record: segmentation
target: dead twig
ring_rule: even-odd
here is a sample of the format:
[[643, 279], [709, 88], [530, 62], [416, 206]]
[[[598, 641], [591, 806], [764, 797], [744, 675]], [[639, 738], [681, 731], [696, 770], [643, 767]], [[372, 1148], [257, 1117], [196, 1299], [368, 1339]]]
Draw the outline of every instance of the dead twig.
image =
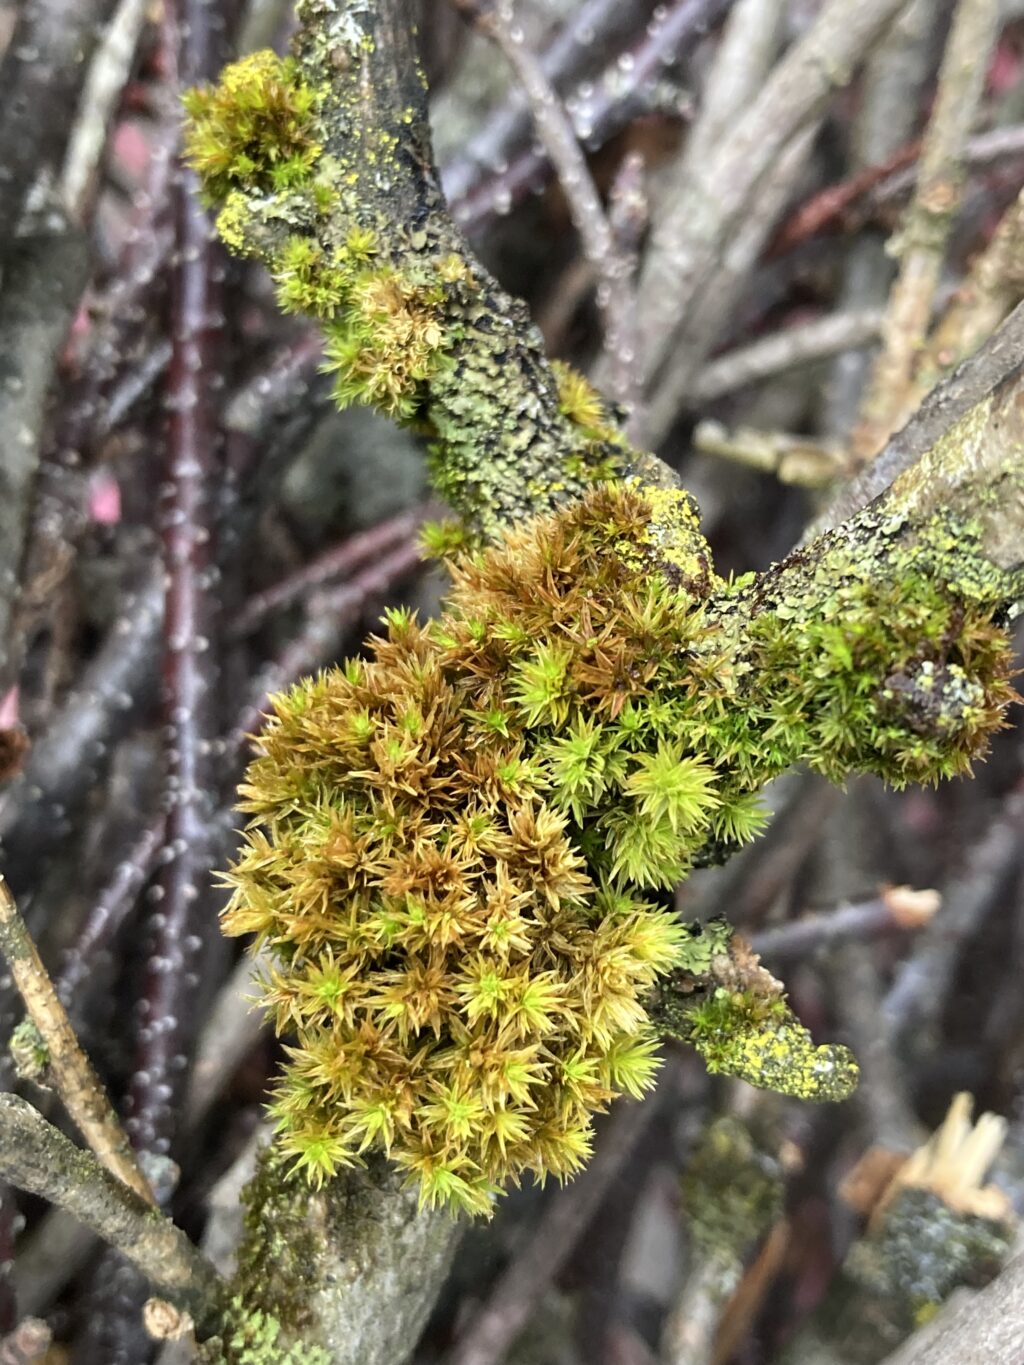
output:
[[936, 105], [923, 142], [916, 193], [899, 236], [900, 270], [889, 299], [883, 331], [883, 344], [852, 440], [854, 464], [868, 463], [913, 407], [911, 381], [917, 355], [928, 330], [948, 238], [960, 201], [964, 176], [963, 153], [983, 89], [989, 54], [995, 40], [999, 11], [997, 0], [961, 0], [956, 12], [940, 70]]
[[155, 1202], [148, 1182], [138, 1164], [126, 1134], [100, 1080], [77, 1039], [50, 978], [21, 917], [6, 881], [0, 874], [0, 946], [28, 1012], [48, 1050], [49, 1069], [68, 1112], [102, 1165], [149, 1204]]
[[456, 7], [473, 20], [477, 27], [494, 41], [512, 67], [526, 95], [538, 135], [555, 170], [586, 257], [598, 277], [597, 299], [603, 322], [605, 350], [609, 360], [609, 389], [612, 396], [629, 411], [637, 405], [639, 397], [635, 336], [636, 305], [628, 255], [621, 253], [572, 124], [540, 61], [526, 47], [523, 31], [516, 20], [511, 0], [454, 0]]
[[23, 1099], [12, 1094], [0, 1094], [0, 1175], [16, 1187], [36, 1195], [69, 1212], [132, 1262], [170, 1301], [187, 1310], [208, 1333], [215, 1328], [224, 1296], [224, 1282], [179, 1228], [99, 1164], [93, 1156], [78, 1149]]

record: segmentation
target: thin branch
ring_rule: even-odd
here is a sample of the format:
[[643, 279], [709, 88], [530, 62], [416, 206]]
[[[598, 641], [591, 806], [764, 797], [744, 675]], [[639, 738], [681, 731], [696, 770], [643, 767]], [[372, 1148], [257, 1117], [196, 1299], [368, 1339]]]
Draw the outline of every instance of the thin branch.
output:
[[957, 290], [915, 362], [912, 405], [916, 407], [936, 382], [977, 349], [995, 330], [1024, 294], [1024, 195], [1023, 191], [1004, 214], [990, 240], [971, 263], [966, 278]]
[[97, 898], [74, 942], [56, 979], [56, 988], [61, 999], [69, 1004], [77, 989], [91, 970], [97, 952], [112, 941], [135, 904], [139, 893], [155, 869], [160, 852], [166, 842], [166, 818], [161, 815], [152, 821], [142, 832], [131, 847], [117, 863], [109, 880]]
[[383, 552], [398, 548], [407, 549], [423, 520], [427, 509], [418, 507], [386, 520], [367, 530], [353, 534], [341, 543], [318, 555], [311, 561], [275, 584], [254, 594], [245, 605], [241, 613], [229, 628], [228, 639], [237, 639], [252, 633], [273, 613], [291, 605], [331, 579], [340, 578], [372, 560]]
[[[566, 97], [566, 106], [572, 110], [576, 132], [587, 147], [600, 147], [629, 122], [644, 96], [668, 67], [725, 17], [734, 0], [679, 0], [670, 10], [658, 10], [640, 38], [610, 65], [586, 98], [578, 91]], [[469, 235], [481, 231], [494, 217], [506, 211], [546, 178], [550, 169], [544, 149], [526, 148], [517, 156], [500, 158], [501, 169], [452, 199], [451, 210], [454, 221]]]
[[597, 299], [603, 322], [605, 348], [609, 361], [611, 396], [629, 410], [638, 405], [639, 391], [634, 333], [636, 306], [628, 259], [620, 251], [572, 123], [539, 60], [527, 49], [522, 29], [516, 21], [511, 0], [499, 0], [487, 5], [484, 0], [453, 0], [457, 7], [494, 41], [513, 68], [527, 97], [538, 135], [555, 170], [585, 253], [598, 278]]
[[156, 689], [156, 647], [159, 639], [163, 593], [162, 576], [156, 568], [142, 572], [139, 588], [127, 598], [92, 660], [81, 670], [78, 682], [47, 729], [33, 744], [22, 775], [4, 791], [0, 812], [0, 844], [4, 844], [8, 874], [13, 883], [16, 868], [19, 882], [37, 866], [39, 860], [67, 835], [68, 821], [88, 795], [97, 757], [128, 724], [137, 705]]
[[0, 196], [0, 250], [6, 255], [32, 185], [43, 172], [55, 170], [60, 160], [89, 59], [101, 28], [115, 0], [32, 0], [18, 7], [18, 19], [0, 65], [0, 164], [3, 168], [3, 192]]
[[939, 75], [936, 105], [924, 139], [915, 196], [900, 234], [901, 268], [890, 296], [883, 331], [883, 344], [863, 406], [861, 421], [853, 436], [852, 449], [856, 463], [867, 464], [906, 416], [913, 398], [911, 386], [914, 364], [929, 326], [946, 247], [962, 194], [964, 150], [983, 90], [988, 58], [996, 37], [999, 9], [998, 0], [959, 0]]
[[59, 196], [73, 221], [82, 221], [90, 204], [106, 142], [109, 123], [128, 78], [149, 9], [148, 0], [121, 0], [107, 26], [90, 64], [79, 103], [79, 110], [69, 137], [59, 184]]
[[765, 473], [770, 473], [784, 483], [808, 487], [822, 487], [832, 482], [842, 467], [844, 451], [838, 444], [799, 436], [786, 432], [765, 431], [746, 427], [726, 428], [720, 423], [708, 420], [699, 423], [693, 433], [693, 448], [706, 454], [730, 460]]
[[318, 591], [308, 602], [305, 625], [290, 641], [280, 656], [267, 665], [257, 676], [248, 704], [242, 711], [230, 743], [240, 745], [260, 727], [268, 696], [289, 686], [302, 676], [313, 672], [336, 655], [345, 631], [362, 614], [371, 598], [388, 592], [421, 562], [417, 542], [410, 540], [358, 574], [350, 581], [335, 588]]
[[865, 309], [844, 313], [834, 313], [788, 327], [709, 361], [695, 379], [692, 388], [693, 405], [707, 404], [735, 391], [851, 350], [871, 346], [877, 339], [883, 316], [879, 310]]
[[[650, 23], [656, 6], [649, 0], [630, 3], [623, 0], [586, 0], [569, 12], [564, 23], [537, 56], [546, 79], [566, 98], [567, 108], [578, 89], [578, 83], [592, 74], [595, 68], [616, 55], [613, 51]], [[448, 201], [456, 205], [492, 174], [495, 167], [508, 166], [523, 154], [531, 139], [532, 121], [529, 109], [517, 91], [490, 114], [483, 126], [472, 134], [455, 159], [441, 169]]]
[[964, 873], [944, 892], [944, 908], [915, 943], [915, 950], [898, 971], [883, 1005], [883, 1021], [899, 1050], [908, 1053], [925, 1049], [947, 998], [949, 986], [964, 947], [1018, 875], [1022, 862], [1022, 831], [1024, 827], [1024, 793], [1014, 793], [970, 855]]
[[[698, 314], [702, 296], [715, 283], [717, 267], [745, 218], [768, 168], [776, 177], [780, 159], [800, 135], [813, 128], [835, 90], [849, 81], [856, 67], [899, 12], [905, 0], [867, 0], [851, 8], [847, 0], [828, 0], [805, 37], [778, 63], [759, 95], [730, 129], [684, 201], [673, 203], [654, 230], [652, 249], [641, 278], [639, 309], [646, 322], [641, 354], [645, 376], [656, 378], [683, 335], [694, 365], [704, 358], [697, 346], [692, 319]], [[688, 378], [680, 373], [674, 383], [677, 394], [688, 389]], [[703, 346], [713, 345], [714, 336], [704, 338]], [[678, 319], [687, 319], [681, 333]]]
[[154, 1204], [152, 1191], [136, 1160], [126, 1134], [100, 1080], [77, 1039], [58, 996], [21, 917], [6, 881], [0, 874], [0, 946], [30, 1016], [48, 1049], [50, 1070], [63, 1103], [88, 1144], [104, 1167], [148, 1203]]
[[553, 1197], [527, 1241], [519, 1248], [514, 1260], [498, 1280], [485, 1303], [459, 1339], [451, 1355], [449, 1365], [498, 1365], [519, 1336], [559, 1269], [581, 1237], [623, 1169], [658, 1107], [654, 1097], [642, 1104], [619, 1102], [601, 1131], [594, 1156], [583, 1173]]
[[940, 899], [936, 891], [915, 891], [905, 887], [888, 888], [879, 898], [859, 904], [844, 906], [829, 913], [808, 916], [752, 935], [750, 941], [754, 951], [771, 962], [807, 957], [820, 952], [828, 952], [848, 942], [865, 943], [887, 934], [917, 931], [925, 926], [939, 909]]
[[[87, 277], [88, 257], [85, 244], [77, 230], [17, 244], [8, 254], [0, 299], [0, 372], [5, 377], [0, 389], [0, 548], [0, 697], [15, 680], [20, 664], [20, 643], [12, 639], [12, 621], [34, 482], [38, 472], [47, 399], [66, 336]], [[0, 184], [0, 219], [14, 191]]]
[[89, 1154], [77, 1148], [25, 1101], [13, 1094], [0, 1094], [0, 1175], [16, 1187], [40, 1197], [69, 1212], [131, 1261], [167, 1299], [188, 1311], [207, 1333], [215, 1328], [224, 1292], [223, 1281], [181, 1230], [105, 1169]]

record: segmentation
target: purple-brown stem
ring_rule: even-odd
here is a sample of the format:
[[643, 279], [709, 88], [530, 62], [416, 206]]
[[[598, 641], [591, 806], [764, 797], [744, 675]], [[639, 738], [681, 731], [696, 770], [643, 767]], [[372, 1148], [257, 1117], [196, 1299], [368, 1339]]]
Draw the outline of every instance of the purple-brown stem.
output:
[[[220, 322], [219, 256], [191, 174], [181, 171], [173, 188], [177, 256], [171, 281], [172, 352], [167, 381], [168, 429], [159, 511], [165, 578], [163, 713], [166, 740], [167, 854], [158, 882], [159, 899], [149, 921], [145, 963], [138, 1005], [139, 1022], [136, 1067], [129, 1089], [129, 1127], [137, 1147], [163, 1154], [170, 1146], [192, 1043], [206, 941], [200, 910], [209, 881], [214, 797], [213, 744], [218, 730], [215, 703], [216, 666], [212, 539], [216, 487], [219, 397], [216, 384]], [[180, 0], [166, 7], [166, 44], [177, 89], [215, 75], [219, 59], [209, 6], [198, 0]]]
[[[622, 129], [636, 113], [638, 103], [685, 48], [704, 35], [724, 18], [733, 0], [679, 0], [660, 22], [652, 24], [635, 44], [621, 54], [605, 77], [596, 83], [593, 97], [585, 103], [585, 112], [577, 117], [577, 131], [586, 147], [600, 146]], [[452, 200], [451, 213], [457, 224], [469, 235], [480, 232], [493, 217], [505, 212], [548, 179], [552, 169], [543, 150], [530, 144], [509, 156], [502, 170], [493, 172]], [[569, 98], [566, 103], [580, 105], [580, 100]]]

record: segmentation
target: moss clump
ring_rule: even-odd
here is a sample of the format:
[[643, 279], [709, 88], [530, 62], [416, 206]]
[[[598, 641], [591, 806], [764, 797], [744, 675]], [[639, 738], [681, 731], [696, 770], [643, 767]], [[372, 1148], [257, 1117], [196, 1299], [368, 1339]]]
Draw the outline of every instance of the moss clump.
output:
[[198, 1358], [202, 1365], [331, 1365], [331, 1356], [323, 1348], [296, 1342], [290, 1344], [285, 1341], [281, 1323], [276, 1317], [260, 1309], [247, 1308], [240, 1296], [231, 1301], [225, 1317], [228, 1325], [223, 1333], [202, 1343], [198, 1350]]
[[[837, 592], [862, 606], [834, 617], [812, 574], [807, 597], [751, 602], [750, 587], [716, 580], [684, 502], [673, 524], [660, 492], [606, 485], [565, 511], [510, 532], [500, 546], [456, 560], [447, 614], [424, 627], [396, 610], [370, 658], [305, 682], [278, 699], [241, 794], [255, 822], [234, 873], [227, 932], [256, 934], [275, 960], [263, 990], [280, 1032], [296, 1039], [275, 1103], [283, 1147], [315, 1181], [378, 1147], [419, 1181], [424, 1200], [485, 1210], [496, 1187], [524, 1171], [568, 1175], [587, 1156], [591, 1116], [620, 1091], [642, 1092], [657, 1066], [649, 1011], [657, 982], [673, 971], [685, 974], [676, 1016], [660, 1027], [695, 1044], [713, 1069], [807, 1098], [842, 1098], [856, 1073], [845, 1050], [817, 1048], [787, 1009], [777, 983], [739, 955], [725, 925], [695, 933], [650, 902], [696, 865], [752, 838], [762, 824], [757, 791], [774, 773], [801, 759], [835, 775], [840, 763], [875, 769], [896, 780], [938, 776], [980, 751], [1007, 698], [1005, 643], [983, 609], [943, 598], [935, 582], [907, 589], [908, 610], [879, 616], [871, 584], [850, 574]], [[973, 699], [936, 732], [889, 708], [890, 675], [923, 658], [960, 670]]]
[[675, 739], [672, 710], [656, 684], [694, 628], [696, 605], [683, 591], [622, 566], [609, 547], [651, 516], [641, 494], [609, 489], [558, 517], [512, 535], [500, 550], [460, 560], [449, 614], [424, 628], [397, 611], [371, 659], [304, 683], [279, 699], [241, 794], [258, 823], [232, 876], [236, 890], [225, 921], [229, 933], [254, 932], [277, 959], [264, 988], [279, 1030], [297, 1039], [274, 1105], [283, 1147], [314, 1180], [328, 1176], [367, 1148], [382, 1147], [419, 1182], [424, 1199], [486, 1211], [499, 1184], [525, 1170], [565, 1176], [588, 1154], [590, 1118], [618, 1092], [642, 1093], [656, 1069], [656, 1046], [643, 1003], [658, 975], [683, 962], [687, 934], [673, 917], [642, 898], [685, 874], [693, 852], [711, 832], [753, 825], [747, 801], [723, 792], [711, 764]]
[[315, 122], [317, 94], [301, 80], [295, 61], [263, 49], [227, 67], [216, 87], [196, 87], [182, 96], [186, 114], [185, 156], [200, 176], [209, 203], [220, 203], [234, 190], [241, 188], [267, 193], [290, 190], [307, 181], [321, 150], [316, 134]]
[[1001, 723], [1007, 705], [1016, 697], [1009, 679], [1011, 652], [1006, 630], [994, 615], [1013, 595], [1009, 577], [988, 564], [979, 547], [977, 527], [937, 513], [907, 543], [898, 523], [887, 528], [866, 517], [843, 534], [825, 538], [803, 565], [787, 560], [788, 572], [772, 572], [739, 591], [749, 622], [748, 659], [756, 674], [757, 706], [772, 722], [763, 729], [763, 762], [803, 760], [832, 780], [841, 781], [852, 771], [872, 770], [897, 787], [965, 774]]

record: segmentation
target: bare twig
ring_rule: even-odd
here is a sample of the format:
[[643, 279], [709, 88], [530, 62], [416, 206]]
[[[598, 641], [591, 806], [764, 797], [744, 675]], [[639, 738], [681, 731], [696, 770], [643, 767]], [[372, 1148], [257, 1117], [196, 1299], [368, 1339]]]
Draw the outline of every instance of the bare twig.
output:
[[58, 996], [21, 917], [5, 880], [0, 874], [0, 946], [28, 1012], [48, 1049], [49, 1067], [68, 1112], [102, 1165], [149, 1204], [154, 1202], [151, 1189], [137, 1162], [131, 1146], [102, 1084], [77, 1039]]
[[0, 248], [4, 253], [23, 213], [28, 192], [39, 175], [57, 170], [86, 67], [86, 62], [114, 0], [29, 0], [19, 8], [18, 20], [0, 67], [0, 165], [3, 169], [0, 197]]
[[877, 1026], [882, 993], [881, 979], [867, 945], [848, 941], [838, 949], [831, 961], [829, 974], [839, 1018], [849, 1044], [857, 1057], [861, 1073], [855, 1101], [868, 1118], [873, 1142], [886, 1149], [898, 1152], [912, 1150], [921, 1136], [910, 1102], [906, 1075], [892, 1048], [890, 1037]]
[[[0, 442], [4, 451], [0, 466], [0, 695], [4, 694], [17, 673], [20, 649], [11, 637], [13, 612], [33, 484], [38, 468], [46, 400], [64, 340], [85, 281], [87, 266], [86, 246], [76, 231], [20, 244], [7, 258], [8, 269], [0, 296], [0, 371], [6, 378], [0, 389]], [[0, 205], [8, 204], [7, 192], [0, 182]]]
[[999, 10], [998, 0], [961, 0], [954, 18], [939, 77], [937, 102], [924, 139], [915, 197], [900, 236], [901, 268], [889, 300], [883, 332], [883, 346], [864, 403], [861, 421], [853, 436], [852, 450], [856, 463], [867, 463], [907, 415], [914, 363], [928, 329], [949, 234], [960, 200], [963, 181], [963, 153], [983, 89], [988, 57], [995, 39]]
[[528, 50], [510, 0], [497, 0], [489, 5], [482, 0], [453, 0], [457, 7], [473, 19], [477, 26], [495, 42], [513, 68], [528, 99], [538, 135], [557, 174], [585, 253], [598, 278], [597, 296], [604, 327], [604, 343], [609, 362], [609, 388], [612, 396], [628, 410], [636, 406], [639, 394], [634, 331], [636, 303], [631, 281], [629, 259], [620, 252], [575, 130], [540, 61]]
[[[668, 65], [723, 18], [734, 0], [678, 0], [669, 10], [657, 12], [640, 39], [615, 61], [602, 79], [596, 82], [589, 98], [566, 95], [566, 104], [573, 109], [576, 131], [587, 146], [600, 146], [629, 121], [643, 96]], [[498, 212], [504, 212], [549, 172], [545, 151], [527, 147], [516, 157], [499, 159], [504, 168], [452, 199], [452, 217], [463, 230], [471, 234], [481, 230]]]
[[270, 614], [294, 603], [331, 579], [340, 578], [395, 547], [408, 549], [410, 541], [423, 521], [426, 509], [420, 507], [393, 517], [367, 530], [354, 534], [341, 543], [319, 555], [283, 580], [253, 595], [229, 629], [228, 639], [243, 637], [259, 627]]
[[[583, 78], [609, 59], [616, 46], [629, 41], [651, 18], [656, 6], [649, 0], [587, 0], [570, 11], [564, 24], [537, 56], [545, 76], [552, 85], [571, 100], [573, 90]], [[494, 111], [442, 171], [445, 190], [451, 202], [458, 203], [498, 165], [507, 166], [522, 155], [530, 140], [532, 119], [527, 105], [517, 93]]]
[[972, 851], [963, 875], [945, 891], [943, 908], [917, 940], [914, 951], [899, 970], [884, 1003], [882, 1018], [898, 1049], [908, 1055], [926, 1049], [947, 996], [948, 987], [965, 944], [1018, 875], [1022, 859], [1021, 834], [1024, 823], [1024, 795], [1015, 792], [978, 845]]
[[76, 991], [91, 969], [97, 951], [111, 941], [135, 904], [138, 895], [155, 868], [158, 856], [166, 841], [166, 819], [161, 815], [146, 827], [133, 845], [116, 865], [108, 883], [100, 893], [75, 941], [56, 980], [57, 993], [65, 1003], [70, 1003]]
[[488, 1299], [454, 1347], [449, 1365], [498, 1365], [525, 1326], [544, 1292], [599, 1208], [655, 1112], [657, 1103], [653, 1098], [642, 1104], [619, 1103], [603, 1128], [594, 1157], [585, 1171], [552, 1199], [526, 1243], [520, 1247], [515, 1259], [496, 1283]]
[[709, 361], [694, 380], [692, 394], [695, 405], [711, 402], [729, 393], [850, 350], [869, 346], [877, 339], [882, 319], [881, 311], [866, 309], [847, 313], [834, 313], [788, 327]]
[[92, 59], [80, 99], [78, 114], [68, 140], [59, 186], [59, 196], [73, 221], [81, 221], [90, 202], [107, 135], [109, 122], [128, 77], [149, 8], [146, 0], [120, 0]]
[[694, 448], [704, 453], [733, 461], [775, 476], [783, 483], [809, 487], [821, 487], [831, 482], [842, 465], [843, 451], [839, 444], [799, 436], [786, 432], [763, 431], [744, 427], [729, 429], [714, 421], [705, 421], [698, 424], [693, 435]]
[[[782, 154], [793, 149], [795, 140], [814, 126], [835, 89], [849, 80], [857, 64], [897, 15], [905, 0], [868, 0], [852, 9], [846, 0], [828, 0], [807, 35], [779, 62], [760, 93], [722, 140], [716, 156], [705, 164], [685, 203], [674, 205], [655, 228], [652, 251], [641, 278], [639, 308], [646, 329], [641, 344], [644, 374], [655, 379], [680, 340], [679, 318], [686, 318], [684, 340], [694, 367], [702, 360], [715, 337], [696, 338], [693, 320], [699, 312], [702, 296], [715, 280], [717, 266], [743, 222], [768, 167], [777, 177]], [[676, 394], [689, 390], [689, 376], [678, 370], [673, 387]]]
[[216, 1272], [176, 1226], [105, 1169], [89, 1154], [78, 1149], [24, 1100], [12, 1094], [0, 1094], [0, 1174], [16, 1187], [41, 1197], [69, 1212], [123, 1254], [171, 1301], [187, 1310], [208, 1331], [215, 1327], [223, 1296], [223, 1284]]
[[265, 1017], [256, 1007], [257, 983], [264, 965], [260, 957], [246, 955], [240, 961], [222, 988], [199, 1038], [185, 1106], [183, 1126], [187, 1131], [201, 1123], [231, 1077], [257, 1042], [265, 1027]]
[[912, 405], [916, 406], [937, 381], [977, 349], [995, 330], [1006, 315], [1024, 296], [1024, 195], [1023, 191], [1002, 217], [988, 244], [972, 262], [966, 278], [935, 327], [915, 365]]
[[829, 951], [847, 942], [865, 943], [885, 934], [915, 931], [924, 927], [939, 909], [940, 899], [935, 891], [915, 891], [904, 887], [888, 888], [878, 899], [855, 905], [844, 906], [830, 913], [813, 915], [759, 932], [751, 937], [751, 945], [758, 954], [772, 962], [809, 956], [820, 951]]
[[17, 868], [19, 880], [51, 848], [66, 835], [69, 819], [88, 795], [90, 776], [105, 745], [128, 724], [134, 707], [156, 688], [156, 651], [162, 612], [163, 586], [159, 571], [142, 571], [139, 589], [126, 598], [121, 614], [115, 620], [93, 659], [82, 668], [77, 684], [45, 732], [32, 746], [23, 774], [5, 790], [0, 808], [0, 842], [4, 843], [9, 879]]
[[[863, 221], [865, 207], [873, 205], [877, 208], [896, 200], [913, 187], [922, 144], [916, 140], [905, 144], [884, 161], [865, 167], [846, 179], [820, 191], [805, 202], [782, 226], [766, 252], [767, 258], [773, 259], [821, 234], [838, 231]], [[1024, 126], [1010, 125], [978, 134], [968, 139], [964, 149], [964, 165], [972, 171], [1024, 156]]]

